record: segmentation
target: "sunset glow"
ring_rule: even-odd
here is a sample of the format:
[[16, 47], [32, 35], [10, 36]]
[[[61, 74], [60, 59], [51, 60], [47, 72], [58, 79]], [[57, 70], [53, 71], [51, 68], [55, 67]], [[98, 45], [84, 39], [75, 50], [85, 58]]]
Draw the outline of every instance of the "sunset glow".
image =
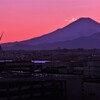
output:
[[81, 17], [90, 17], [99, 22], [100, 22], [100, 0], [0, 0], [0, 33], [4, 32], [4, 35], [1, 41], [3, 43], [5, 42], [20, 41], [43, 35], [51, 32], [59, 28], [61, 28], [67, 25], [71, 22]]

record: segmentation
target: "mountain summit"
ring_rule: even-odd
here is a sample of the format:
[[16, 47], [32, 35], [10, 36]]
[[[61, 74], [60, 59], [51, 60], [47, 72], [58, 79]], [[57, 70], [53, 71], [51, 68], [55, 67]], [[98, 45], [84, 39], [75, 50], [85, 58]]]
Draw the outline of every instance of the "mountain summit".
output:
[[[90, 18], [79, 18], [79, 19], [66, 26], [62, 28], [47, 34], [43, 35], [39, 37], [34, 38], [27, 40], [19, 42], [17, 42], [17, 47], [18, 49], [22, 49], [20, 45], [19, 47], [19, 44], [24, 45], [24, 48], [31, 47], [29, 48], [28, 49], [32, 48], [31, 49], [33, 48], [36, 49], [33, 47], [37, 47], [37, 45], [40, 46], [42, 44], [51, 44], [55, 43], [54, 44], [59, 42], [70, 41], [81, 37], [85, 37], [93, 35], [95, 33], [99, 33], [100, 31], [100, 24], [92, 19]], [[16, 43], [11, 43], [9, 44], [3, 44], [3, 47], [5, 47], [7, 48], [8, 45], [10, 49], [11, 46], [11, 48], [13, 47], [15, 48]], [[26, 44], [26, 47], [25, 46]]]

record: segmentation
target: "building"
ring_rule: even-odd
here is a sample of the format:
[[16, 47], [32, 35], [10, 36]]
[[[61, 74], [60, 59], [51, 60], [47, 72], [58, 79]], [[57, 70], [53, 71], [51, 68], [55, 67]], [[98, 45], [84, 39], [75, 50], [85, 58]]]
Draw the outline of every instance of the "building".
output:
[[83, 88], [84, 92], [83, 90], [84, 94], [84, 100], [100, 100], [100, 79], [86, 79], [84, 82], [84, 90]]
[[85, 77], [96, 78], [100, 78], [100, 56], [95, 56], [90, 59], [85, 62], [87, 62], [85, 66], [84, 67], [84, 75]]
[[15, 74], [11, 76], [3, 75], [0, 76], [0, 100], [52, 100], [82, 100], [81, 82], [81, 77], [76, 75], [68, 75], [52, 74], [44, 74], [40, 73], [42, 74], [37, 74], [25, 75], [20, 74], [15, 75]]

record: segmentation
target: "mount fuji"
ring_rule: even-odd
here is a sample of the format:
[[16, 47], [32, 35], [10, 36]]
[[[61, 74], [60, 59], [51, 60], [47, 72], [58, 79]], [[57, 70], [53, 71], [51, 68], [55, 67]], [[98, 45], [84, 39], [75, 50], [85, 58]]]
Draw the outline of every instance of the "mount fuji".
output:
[[[89, 38], [91, 38], [94, 34], [98, 33], [99, 35], [100, 31], [100, 24], [92, 19], [90, 18], [79, 18], [79, 19], [64, 27], [60, 29], [58, 29], [50, 33], [43, 35], [39, 37], [34, 38], [27, 40], [17, 42], [9, 43], [2, 44], [2, 46], [4, 49], [5, 50], [20, 50], [18, 49], [27, 50], [32, 50], [37, 49], [41, 50], [50, 49], [56, 49], [58, 47], [64, 48], [68, 48], [69, 47], [68, 44], [72, 48], [76, 46], [78, 48], [77, 43], [75, 41], [77, 41], [77, 39], [82, 39], [82, 40], [78, 42], [82, 42], [85, 46], [86, 43], [81, 41], [84, 41], [83, 37], [87, 38], [88, 37], [88, 41], [90, 44], [89, 40], [92, 40], [90, 39]], [[73, 42], [74, 40], [74, 43], [71, 42]], [[75, 42], [76, 44], [74, 44]]]

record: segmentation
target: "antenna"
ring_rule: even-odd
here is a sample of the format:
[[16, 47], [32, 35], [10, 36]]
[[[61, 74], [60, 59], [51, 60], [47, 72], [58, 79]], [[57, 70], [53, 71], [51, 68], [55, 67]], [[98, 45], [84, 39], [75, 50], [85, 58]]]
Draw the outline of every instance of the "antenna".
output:
[[3, 31], [0, 37], [0, 41], [1, 40], [4, 33]]

